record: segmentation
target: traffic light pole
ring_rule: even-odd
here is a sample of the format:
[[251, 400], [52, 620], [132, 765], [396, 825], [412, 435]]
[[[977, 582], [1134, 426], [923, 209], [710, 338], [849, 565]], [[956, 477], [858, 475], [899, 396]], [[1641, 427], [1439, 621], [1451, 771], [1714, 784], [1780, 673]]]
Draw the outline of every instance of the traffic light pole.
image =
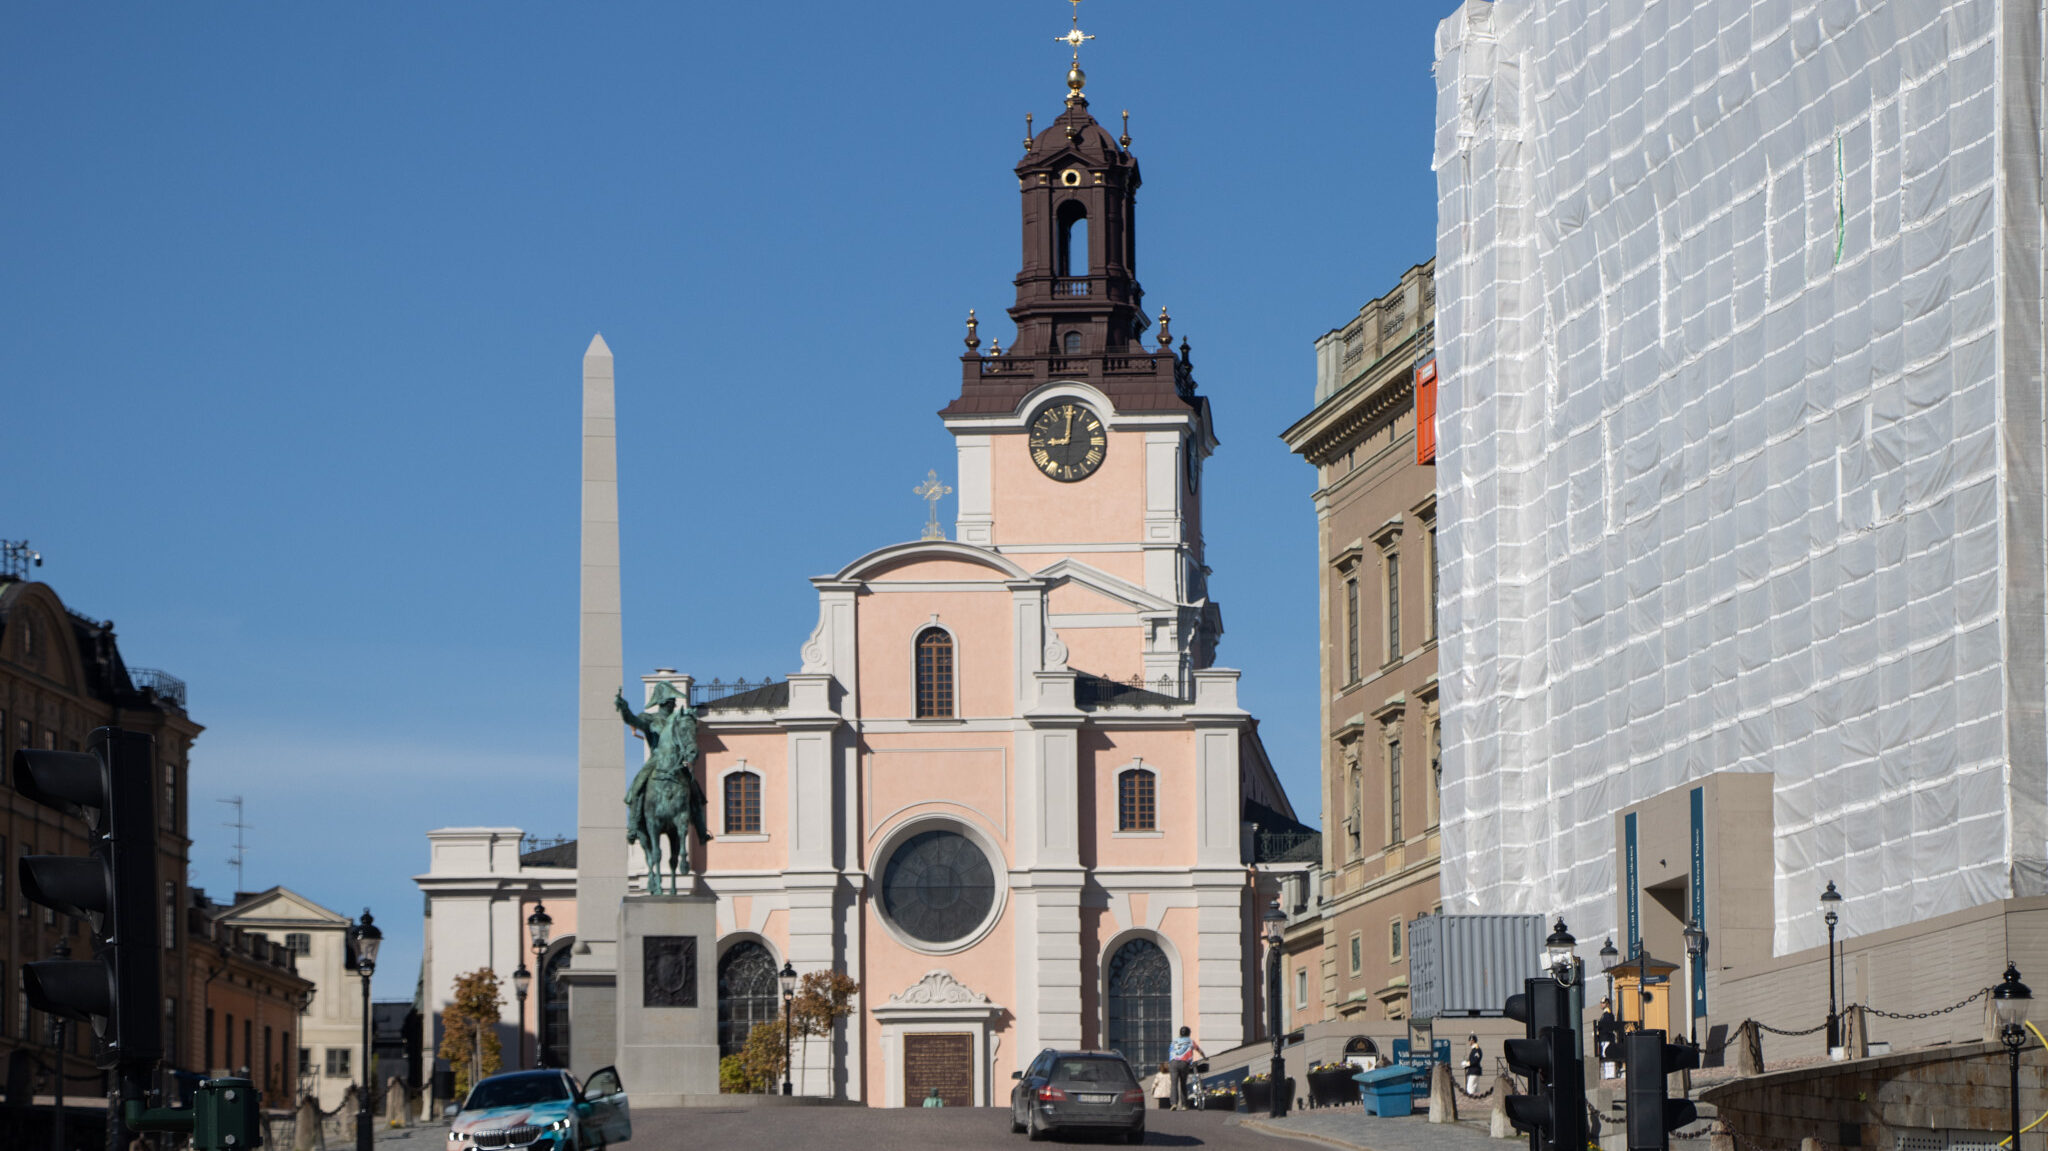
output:
[[21, 987], [31, 1005], [59, 1018], [91, 1024], [98, 1039], [97, 1066], [112, 1073], [107, 1130], [109, 1151], [126, 1151], [136, 1123], [130, 1110], [141, 1106], [145, 1083], [163, 1056], [158, 899], [153, 739], [145, 734], [105, 726], [91, 733], [89, 752], [19, 749], [13, 757], [16, 790], [26, 798], [87, 824], [90, 857], [28, 856], [19, 861], [19, 881], [25, 900], [89, 922], [95, 951], [92, 960], [51, 959], [23, 965]]

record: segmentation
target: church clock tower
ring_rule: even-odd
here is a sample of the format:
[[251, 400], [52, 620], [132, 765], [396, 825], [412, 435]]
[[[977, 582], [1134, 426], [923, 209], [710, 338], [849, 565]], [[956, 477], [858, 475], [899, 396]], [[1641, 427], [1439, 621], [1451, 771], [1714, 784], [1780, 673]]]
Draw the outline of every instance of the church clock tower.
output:
[[1014, 169], [1019, 185], [1022, 253], [1010, 315], [1017, 329], [1011, 347], [984, 341], [970, 312], [960, 394], [939, 413], [959, 447], [957, 540], [1001, 552], [1031, 571], [1070, 559], [1117, 578], [1176, 606], [1172, 620], [1148, 620], [1144, 675], [1177, 679], [1210, 664], [1222, 623], [1207, 594], [1200, 512], [1201, 463], [1216, 446], [1207, 401], [1197, 391], [1185, 338], [1173, 349], [1168, 314], [1161, 308], [1156, 343], [1148, 346], [1143, 290], [1137, 278], [1136, 196], [1142, 180], [1127, 128], [1115, 137], [1089, 113], [1077, 29], [1067, 37], [1076, 49], [1063, 114], [1024, 142], [1024, 154]]

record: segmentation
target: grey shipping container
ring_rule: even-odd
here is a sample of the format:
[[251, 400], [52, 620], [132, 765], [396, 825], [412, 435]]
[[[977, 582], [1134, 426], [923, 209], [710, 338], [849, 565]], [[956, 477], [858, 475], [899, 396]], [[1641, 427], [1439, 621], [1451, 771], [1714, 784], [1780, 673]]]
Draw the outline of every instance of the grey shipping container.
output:
[[1524, 979], [1544, 974], [1543, 944], [1546, 934], [1541, 915], [1431, 915], [1409, 923], [1410, 1015], [1417, 1019], [1502, 1015], [1507, 996], [1522, 992]]

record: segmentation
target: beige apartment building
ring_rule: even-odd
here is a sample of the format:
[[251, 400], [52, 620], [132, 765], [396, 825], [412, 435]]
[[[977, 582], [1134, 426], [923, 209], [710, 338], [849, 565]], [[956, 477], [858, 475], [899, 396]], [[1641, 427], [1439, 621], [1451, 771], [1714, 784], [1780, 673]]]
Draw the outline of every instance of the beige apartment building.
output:
[[1289, 447], [1316, 468], [1321, 656], [1323, 859], [1318, 879], [1288, 898], [1287, 989], [1290, 1028], [1341, 1020], [1356, 1050], [1379, 1049], [1406, 1029], [1384, 1025], [1408, 1017], [1407, 923], [1439, 908], [1439, 775], [1434, 449], [1433, 265], [1432, 260], [1409, 269], [1391, 291], [1363, 306], [1353, 320], [1318, 339], [1315, 406], [1282, 435]]

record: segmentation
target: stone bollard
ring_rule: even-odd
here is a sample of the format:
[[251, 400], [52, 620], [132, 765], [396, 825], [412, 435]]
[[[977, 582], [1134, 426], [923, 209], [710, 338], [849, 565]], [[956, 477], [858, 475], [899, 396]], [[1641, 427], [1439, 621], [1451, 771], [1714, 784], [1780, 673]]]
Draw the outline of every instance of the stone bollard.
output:
[[1812, 1136], [1802, 1138], [1800, 1146], [1800, 1151], [1823, 1151], [1821, 1141]]
[[1430, 1123], [1455, 1123], [1458, 1117], [1456, 1095], [1451, 1067], [1444, 1063], [1432, 1064], [1428, 1118]]
[[1501, 1075], [1494, 1080], [1492, 1091], [1492, 1105], [1490, 1119], [1490, 1136], [1497, 1139], [1517, 1138], [1518, 1134], [1514, 1129], [1508, 1115], [1506, 1103], [1508, 1096], [1516, 1091], [1516, 1084], [1509, 1076]]
[[387, 1081], [385, 1093], [385, 1123], [388, 1128], [401, 1128], [407, 1126], [409, 1113], [407, 1088], [403, 1081], [394, 1077]]
[[1761, 1032], [1755, 1020], [1744, 1020], [1738, 1029], [1733, 1042], [1737, 1050], [1736, 1066], [1738, 1075], [1746, 1077], [1760, 1075], [1765, 1072], [1761, 1050]]
[[293, 1151], [314, 1151], [320, 1140], [320, 1119], [316, 1102], [311, 1095], [301, 1096], [296, 1113], [292, 1146]]

